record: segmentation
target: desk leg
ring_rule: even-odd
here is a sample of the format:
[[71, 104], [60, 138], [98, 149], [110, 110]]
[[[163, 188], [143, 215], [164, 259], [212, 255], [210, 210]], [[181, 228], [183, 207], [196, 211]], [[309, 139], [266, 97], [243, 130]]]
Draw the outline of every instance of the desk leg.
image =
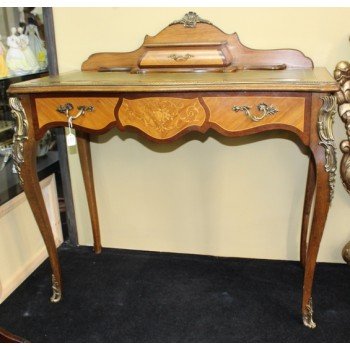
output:
[[[304, 325], [310, 328], [317, 327], [313, 320], [312, 288], [317, 256], [327, 217], [331, 200], [333, 196], [336, 166], [336, 158], [332, 128], [335, 111], [335, 97], [315, 94], [313, 101], [313, 113], [312, 124], [317, 126], [317, 134], [314, 132], [311, 140], [311, 147], [315, 161], [316, 189], [315, 203], [311, 229], [307, 248], [305, 266], [303, 291], [302, 312]], [[318, 115], [315, 110], [319, 110]], [[318, 139], [314, 136], [318, 134]]]
[[93, 175], [89, 135], [83, 132], [77, 130], [76, 132], [78, 149], [81, 165], [83, 176], [84, 183], [87, 196], [88, 203], [91, 221], [93, 233], [94, 245], [94, 249], [95, 253], [100, 253], [102, 248], [101, 246], [100, 233], [99, 223], [96, 200], [94, 184]]
[[316, 171], [316, 195], [314, 212], [307, 250], [304, 278], [303, 299], [302, 309], [303, 311], [303, 321], [305, 325], [310, 328], [314, 328], [317, 326], [313, 321], [312, 314], [313, 316], [312, 299], [312, 288], [317, 256], [329, 208], [329, 197], [328, 174], [325, 172], [323, 163], [318, 163]]
[[309, 165], [307, 179], [306, 190], [305, 194], [303, 214], [302, 223], [301, 237], [300, 244], [300, 260], [303, 267], [305, 267], [307, 248], [307, 237], [309, 225], [312, 202], [313, 197], [315, 190], [316, 181], [315, 174], [315, 166], [314, 162], [313, 155], [310, 155]]
[[27, 118], [26, 114], [32, 113], [29, 99], [23, 99], [25, 110], [22, 106], [21, 101], [17, 98], [10, 98], [9, 102], [12, 110], [12, 114], [16, 120], [16, 132], [14, 136], [13, 155], [14, 164], [18, 174], [20, 182], [23, 188], [30, 206], [35, 218], [47, 249], [52, 270], [52, 282], [53, 294], [50, 300], [55, 303], [61, 301], [62, 291], [62, 287], [61, 274], [57, 251], [51, 226], [42, 193], [37, 174], [36, 158], [38, 142], [35, 139], [32, 123], [32, 118]]

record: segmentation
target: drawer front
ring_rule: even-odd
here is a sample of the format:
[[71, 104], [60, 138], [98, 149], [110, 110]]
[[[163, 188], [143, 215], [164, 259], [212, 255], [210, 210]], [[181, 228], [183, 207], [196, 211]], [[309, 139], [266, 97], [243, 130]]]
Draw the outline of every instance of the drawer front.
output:
[[217, 125], [224, 130], [229, 132], [242, 131], [265, 125], [274, 124], [281, 124], [294, 127], [302, 132], [304, 131], [305, 97], [285, 97], [263, 96], [234, 96], [232, 97], [204, 97], [205, 104], [209, 107], [210, 115], [209, 122]]
[[206, 119], [206, 113], [198, 98], [187, 99], [183, 98], [167, 97], [147, 97], [149, 98], [128, 99], [124, 98], [117, 113], [117, 117], [122, 129], [127, 126], [131, 126], [136, 128], [155, 139], [162, 140], [168, 139], [178, 134], [185, 129], [192, 127], [199, 127], [203, 125]]
[[115, 122], [114, 111], [119, 98], [105, 97], [101, 98], [95, 97], [48, 97], [46, 98], [37, 98], [35, 101], [37, 113], [39, 129], [48, 124], [55, 123], [55, 124], [62, 123], [66, 123], [68, 126], [68, 121], [66, 115], [57, 111], [60, 106], [70, 103], [73, 105], [73, 109], [69, 112], [72, 116], [76, 115], [80, 111], [76, 108], [79, 106], [91, 106], [95, 109], [92, 111], [88, 111], [73, 121], [73, 126], [79, 126], [92, 131], [96, 131], [105, 129], [110, 124]]
[[254, 128], [266, 126], [267, 129], [278, 128], [293, 130], [303, 133], [304, 129], [305, 108], [306, 102], [303, 96], [249, 96], [243, 95], [237, 96], [207, 96], [192, 94], [188, 98], [167, 96], [142, 97], [136, 98], [110, 97], [39, 97], [35, 99], [38, 122], [38, 137], [42, 136], [47, 127], [62, 125], [68, 126], [68, 120], [65, 114], [57, 111], [60, 106], [70, 103], [74, 108], [68, 113], [73, 117], [79, 113], [78, 107], [83, 106], [87, 107], [92, 106], [95, 110], [86, 112], [73, 121], [73, 127], [81, 128], [89, 132], [103, 132], [116, 124], [122, 131], [127, 127], [133, 127], [141, 131], [153, 139], [163, 141], [176, 137], [184, 132], [194, 130], [203, 132], [212, 127], [224, 133], [244, 132]]
[[171, 50], [151, 50], [146, 53], [142, 58], [139, 65], [141, 68], [162, 67], [180, 67], [187, 66], [185, 67], [218, 66], [222, 66], [227, 65], [225, 57], [222, 51], [218, 49], [175, 49]]

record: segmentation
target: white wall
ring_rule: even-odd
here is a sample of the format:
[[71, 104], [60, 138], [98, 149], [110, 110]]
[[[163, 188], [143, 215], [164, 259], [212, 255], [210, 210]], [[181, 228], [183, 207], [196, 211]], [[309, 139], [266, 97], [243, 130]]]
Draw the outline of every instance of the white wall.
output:
[[[24, 193], [22, 193], [4, 204], [0, 208], [0, 303], [4, 301], [47, 257], [48, 255], [42, 238]], [[54, 235], [57, 247], [63, 242], [62, 231], [58, 203], [55, 178], [54, 175], [51, 175], [40, 182]]]
[[[146, 141], [141, 137], [114, 130], [92, 142], [92, 152], [103, 245], [108, 247], [227, 256], [298, 260], [302, 209], [308, 162], [304, 149], [287, 134], [276, 132], [272, 140], [259, 136], [229, 139], [211, 133], [207, 139], [196, 136], [185, 137], [190, 141], [158, 146]], [[92, 53], [102, 51], [127, 51], [136, 49], [141, 45], [145, 34], [154, 35], [175, 19], [179, 19], [190, 10], [194, 10], [203, 18], [208, 19], [228, 34], [237, 31], [243, 44], [257, 49], [284, 48], [298, 48], [314, 60], [315, 66], [326, 66], [331, 73], [338, 61], [350, 58], [349, 29], [350, 9], [318, 8], [262, 8], [199, 9], [185, 8], [54, 8], [54, 15], [59, 66], [61, 72], [80, 68], [81, 63]], [[342, 187], [338, 175], [335, 191], [335, 196], [329, 216], [318, 261], [341, 262], [341, 249], [350, 238], [349, 218], [350, 198]], [[74, 149], [69, 152], [80, 244], [92, 245], [92, 237], [78, 156]], [[345, 137], [344, 126], [338, 117], [335, 124], [335, 135], [337, 144]]]

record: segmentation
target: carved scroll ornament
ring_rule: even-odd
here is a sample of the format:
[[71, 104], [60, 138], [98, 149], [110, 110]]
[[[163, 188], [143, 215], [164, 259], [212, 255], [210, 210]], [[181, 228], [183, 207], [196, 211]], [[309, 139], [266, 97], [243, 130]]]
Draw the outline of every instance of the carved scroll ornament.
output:
[[23, 154], [23, 149], [24, 141], [28, 139], [28, 123], [25, 112], [21, 103], [19, 99], [15, 97], [11, 97], [9, 100], [9, 104], [11, 108], [11, 112], [13, 117], [16, 121], [16, 128], [15, 133], [13, 137], [13, 147], [12, 154], [15, 168], [17, 172], [19, 179], [21, 185], [23, 186], [23, 179], [21, 175], [21, 166], [24, 161]]
[[192, 28], [196, 27], [197, 23], [201, 23], [212, 24], [210, 21], [203, 19], [200, 17], [194, 12], [191, 11], [186, 14], [185, 14], [183, 18], [179, 20], [173, 21], [170, 25], [178, 24], [182, 24], [185, 26], [183, 27]]
[[323, 104], [320, 110], [318, 118], [318, 132], [320, 140], [319, 144], [325, 148], [325, 155], [326, 159], [325, 170], [329, 175], [330, 197], [330, 201], [332, 200], [334, 195], [335, 179], [337, 164], [336, 154], [334, 142], [333, 130], [334, 116], [335, 116], [336, 98], [333, 96], [327, 96], [322, 98]]
[[350, 62], [343, 61], [338, 63], [334, 72], [334, 76], [337, 81], [340, 85], [341, 90], [336, 93], [337, 100], [338, 104], [338, 111], [341, 118], [345, 125], [347, 137], [347, 140], [343, 140], [340, 145], [340, 148], [343, 153], [340, 170], [341, 177], [343, 184], [348, 192], [350, 193]]
[[[340, 173], [343, 185], [350, 195], [350, 62], [342, 61], [338, 63], [334, 72], [334, 76], [337, 81], [340, 85], [341, 90], [337, 92], [336, 96], [338, 104], [338, 111], [340, 116], [342, 120], [345, 124], [347, 139], [342, 141], [340, 145], [340, 148], [343, 154], [340, 167]], [[342, 251], [342, 256], [345, 261], [350, 265], [350, 241], [344, 247]]]

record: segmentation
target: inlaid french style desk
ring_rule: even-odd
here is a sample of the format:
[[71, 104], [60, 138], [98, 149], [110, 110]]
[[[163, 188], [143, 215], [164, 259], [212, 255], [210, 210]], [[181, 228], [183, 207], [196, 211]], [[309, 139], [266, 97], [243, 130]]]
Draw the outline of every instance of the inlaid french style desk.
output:
[[[170, 142], [189, 132], [204, 133], [210, 129], [228, 137], [236, 137], [264, 132], [268, 130], [286, 130], [297, 135], [299, 139], [310, 151], [310, 157], [303, 214], [300, 247], [301, 262], [305, 269], [302, 303], [303, 322], [307, 327], [314, 328], [312, 298], [312, 288], [317, 256], [334, 188], [336, 159], [332, 127], [336, 104], [334, 93], [339, 90], [338, 84], [324, 68], [314, 68], [312, 60], [297, 50], [252, 50], [241, 44], [236, 33], [229, 36], [191, 11], [182, 19], [172, 23], [154, 37], [146, 36], [144, 43], [138, 50], [128, 53], [100, 53], [92, 55], [83, 63], [81, 71], [43, 78], [12, 85], [9, 90], [11, 107], [17, 122], [17, 130], [14, 139], [14, 158], [18, 174], [47, 248], [52, 269], [53, 293], [50, 301], [58, 302], [62, 295], [62, 283], [60, 267], [49, 220], [36, 174], [36, 144], [50, 127], [69, 126], [75, 130], [93, 230], [95, 253], [101, 253], [101, 244], [89, 142], [89, 133], [103, 133], [114, 127], [123, 130], [133, 130], [156, 142]], [[74, 143], [74, 136], [69, 134], [68, 143]], [[309, 217], [312, 217], [311, 229], [308, 233]], [[314, 194], [315, 198], [313, 214], [311, 210]]]

